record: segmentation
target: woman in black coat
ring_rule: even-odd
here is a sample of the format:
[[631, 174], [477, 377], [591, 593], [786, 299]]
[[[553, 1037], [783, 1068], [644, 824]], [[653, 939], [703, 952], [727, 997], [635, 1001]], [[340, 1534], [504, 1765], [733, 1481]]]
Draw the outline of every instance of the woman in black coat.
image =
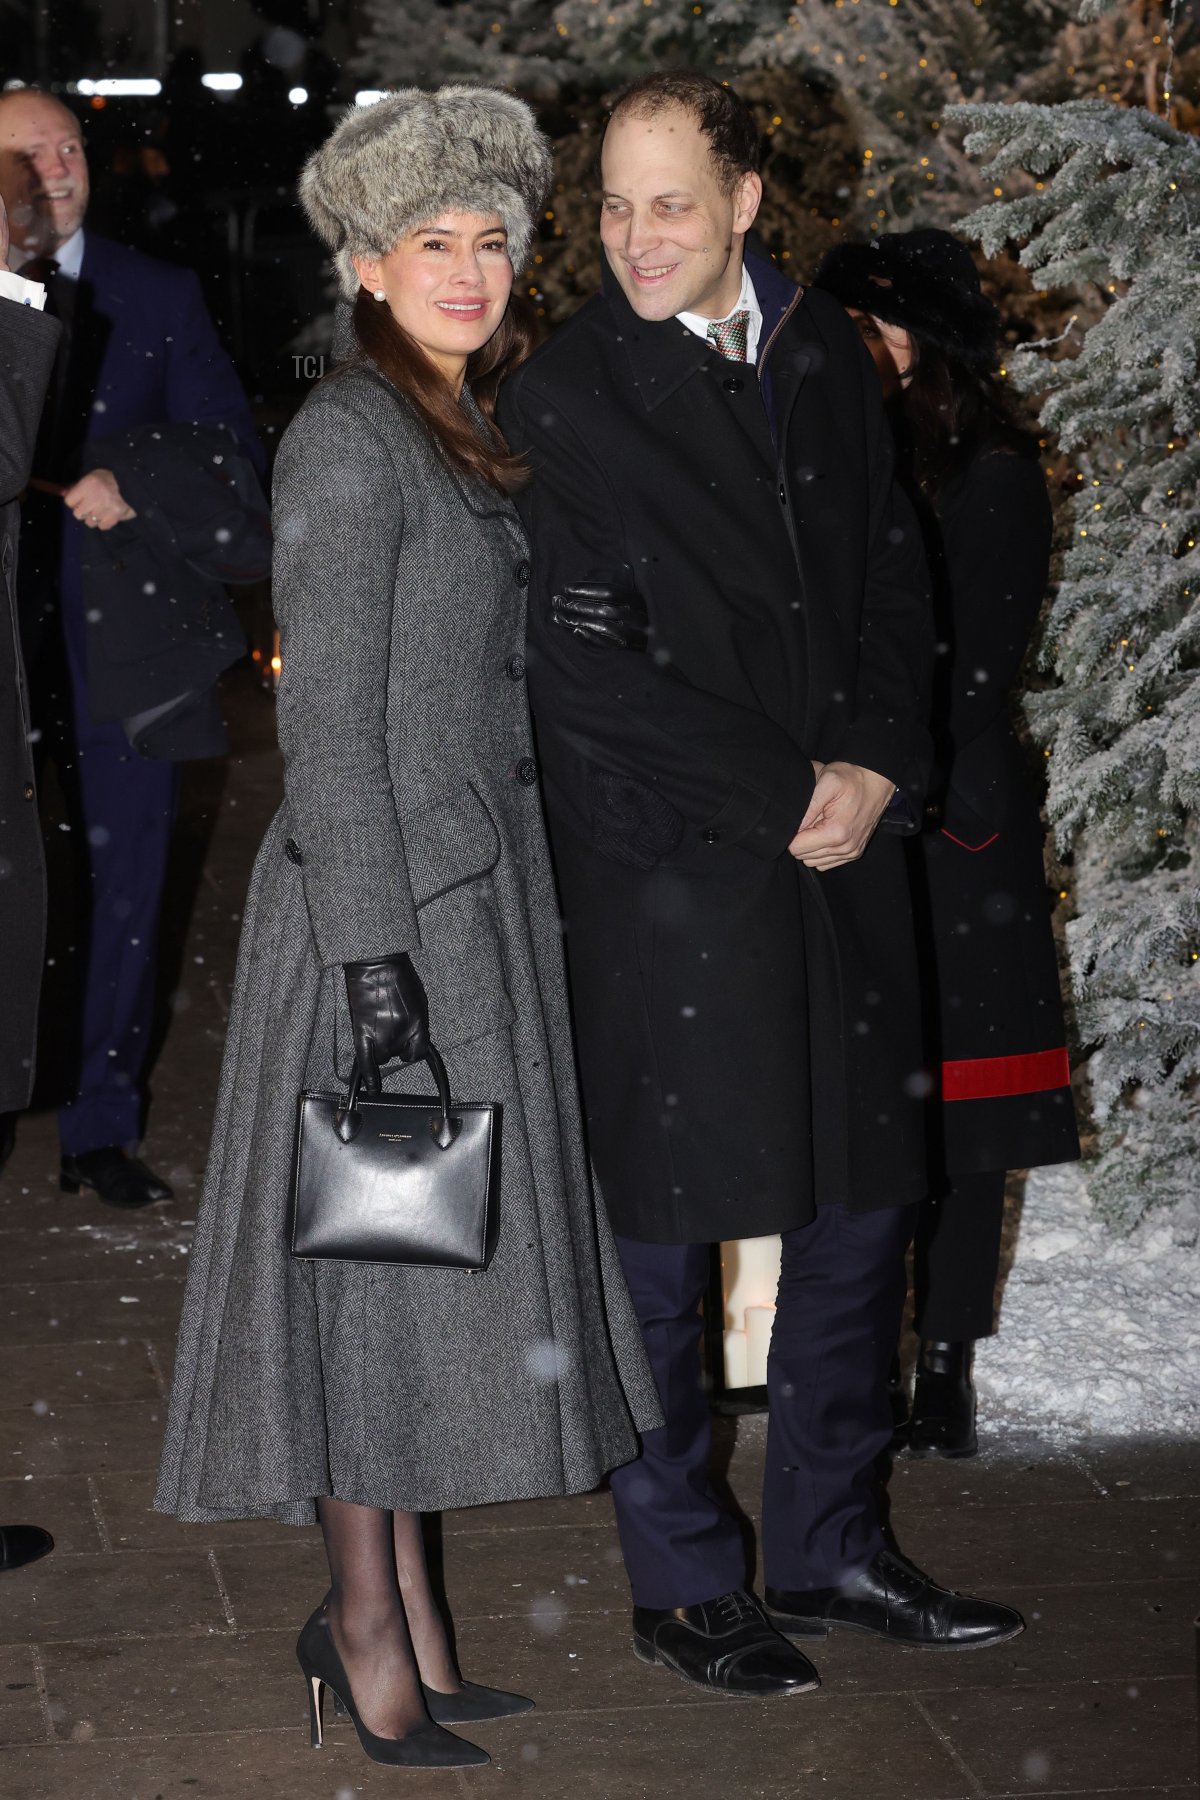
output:
[[1071, 1160], [1079, 1153], [1044, 864], [1039, 798], [1011, 723], [1011, 694], [1037, 620], [1048, 577], [1052, 517], [1034, 440], [1012, 420], [996, 375], [999, 315], [984, 296], [968, 249], [944, 231], [924, 230], [839, 247], [826, 258], [815, 280], [851, 310], [880, 374], [899, 443], [901, 468], [923, 519], [934, 586], [939, 645], [932, 720], [936, 761], [926, 828], [913, 844], [912, 868], [931, 1062], [937, 1072], [931, 1107], [931, 1191], [921, 1213], [915, 1249], [916, 1325], [921, 1344], [908, 1438], [913, 1453], [965, 1457], [976, 1450], [973, 1341], [991, 1333], [1007, 1170]]

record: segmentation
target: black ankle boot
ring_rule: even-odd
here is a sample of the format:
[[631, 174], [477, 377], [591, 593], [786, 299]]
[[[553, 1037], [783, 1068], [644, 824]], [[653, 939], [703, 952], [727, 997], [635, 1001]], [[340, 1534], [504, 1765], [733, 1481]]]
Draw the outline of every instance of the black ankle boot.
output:
[[971, 1374], [973, 1341], [954, 1342], [922, 1340], [917, 1366], [908, 1441], [911, 1455], [963, 1458], [977, 1454], [976, 1397]]

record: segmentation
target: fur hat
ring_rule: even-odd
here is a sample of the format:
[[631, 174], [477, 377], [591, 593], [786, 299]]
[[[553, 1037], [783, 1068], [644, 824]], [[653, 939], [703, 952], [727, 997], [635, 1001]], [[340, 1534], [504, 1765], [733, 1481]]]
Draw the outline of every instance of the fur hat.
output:
[[995, 363], [1000, 337], [1000, 314], [984, 295], [971, 253], [964, 243], [947, 232], [932, 228], [883, 235], [869, 241], [840, 244], [825, 254], [812, 284], [829, 292], [844, 305], [901, 326], [969, 369], [985, 372]]
[[414, 88], [397, 91], [368, 106], [351, 108], [302, 170], [298, 192], [311, 225], [333, 254], [343, 292], [352, 300], [361, 285], [351, 263], [352, 255], [383, 257], [408, 233], [446, 211], [500, 214], [507, 229], [512, 265], [519, 272], [527, 259], [537, 218], [549, 190], [552, 166], [549, 144], [526, 103], [497, 89], [457, 84], [429, 92]]

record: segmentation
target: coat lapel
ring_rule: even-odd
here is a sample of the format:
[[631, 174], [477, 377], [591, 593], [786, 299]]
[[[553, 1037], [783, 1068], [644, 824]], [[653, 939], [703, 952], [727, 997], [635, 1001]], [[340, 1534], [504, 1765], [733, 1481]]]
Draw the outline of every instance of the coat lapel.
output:
[[602, 279], [602, 289], [611, 313], [617, 338], [630, 368], [634, 386], [647, 410], [652, 410], [674, 394], [690, 376], [706, 367], [715, 354], [706, 343], [674, 318], [659, 322], [643, 321], [634, 311], [611, 270], [605, 262]]

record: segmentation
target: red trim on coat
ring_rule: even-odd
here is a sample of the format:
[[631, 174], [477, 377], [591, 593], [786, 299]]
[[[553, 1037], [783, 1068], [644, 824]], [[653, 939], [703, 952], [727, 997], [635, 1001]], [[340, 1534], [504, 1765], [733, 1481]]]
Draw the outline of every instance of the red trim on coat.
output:
[[940, 834], [945, 836], [957, 845], [972, 853], [977, 853], [987, 848], [1001, 836], [1000, 831], [995, 831], [980, 844], [969, 844], [949, 831], [944, 826], [939, 828]]
[[1070, 1070], [1066, 1047], [1047, 1051], [944, 1062], [941, 1067], [943, 1101], [980, 1100], [1049, 1091], [1070, 1085]]

